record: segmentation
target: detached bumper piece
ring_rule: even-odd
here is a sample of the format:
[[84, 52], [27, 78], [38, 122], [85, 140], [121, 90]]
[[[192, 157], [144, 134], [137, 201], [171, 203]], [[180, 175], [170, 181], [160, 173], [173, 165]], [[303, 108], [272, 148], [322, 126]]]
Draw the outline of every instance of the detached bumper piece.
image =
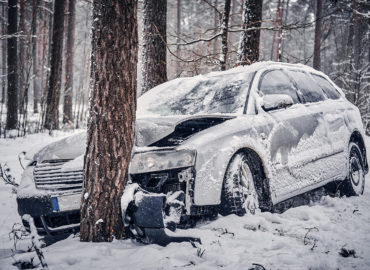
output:
[[180, 235], [166, 228], [164, 213], [166, 207], [168, 207], [166, 200], [166, 195], [162, 194], [150, 193], [140, 189], [135, 193], [134, 200], [131, 204], [131, 209], [126, 214], [133, 216], [129, 218], [138, 233], [137, 235], [140, 237], [143, 242], [156, 244], [164, 246], [172, 242], [182, 242], [186, 241], [193, 242], [200, 242], [200, 239], [195, 237]]

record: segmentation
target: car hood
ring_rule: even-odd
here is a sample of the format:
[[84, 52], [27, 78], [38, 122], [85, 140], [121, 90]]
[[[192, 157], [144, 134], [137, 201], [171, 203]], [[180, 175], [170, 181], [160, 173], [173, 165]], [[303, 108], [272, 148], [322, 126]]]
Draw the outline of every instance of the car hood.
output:
[[[138, 147], [151, 146], [162, 139], [169, 137], [174, 134], [178, 137], [182, 135], [177, 131], [177, 127], [181, 127], [183, 131], [186, 126], [186, 135], [182, 136], [184, 140], [194, 134], [209, 127], [219, 124], [224, 121], [234, 118], [236, 116], [224, 115], [198, 115], [196, 116], [181, 116], [159, 117], [139, 117], [136, 119], [135, 130], [136, 135], [135, 144]], [[38, 162], [49, 160], [62, 159], [74, 159], [84, 154], [86, 149], [87, 135], [86, 131], [81, 133], [68, 137], [50, 144], [44, 147], [34, 154], [29, 154], [28, 159], [37, 161]], [[206, 125], [199, 125], [200, 122], [209, 123]], [[160, 146], [172, 146], [177, 144], [171, 145], [157, 145]]]

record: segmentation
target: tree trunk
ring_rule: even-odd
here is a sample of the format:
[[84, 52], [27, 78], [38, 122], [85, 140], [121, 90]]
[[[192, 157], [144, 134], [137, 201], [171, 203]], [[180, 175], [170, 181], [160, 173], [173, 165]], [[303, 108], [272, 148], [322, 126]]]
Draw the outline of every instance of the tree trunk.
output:
[[59, 114], [58, 109], [61, 86], [62, 66], [63, 43], [64, 23], [64, 17], [65, 1], [60, 1], [56, 0], [54, 3], [54, 13], [53, 32], [51, 54], [51, 60], [50, 73], [49, 84], [46, 103], [46, 111], [44, 127], [49, 130], [58, 129], [59, 127], [59, 120], [58, 122]]
[[81, 241], [111, 241], [115, 238], [121, 238], [123, 233], [123, 226], [120, 203], [128, 174], [128, 167], [134, 140], [134, 126], [136, 106], [136, 74], [138, 41], [137, 32], [137, 0], [129, 0], [113, 1], [107, 0], [94, 0], [93, 4], [92, 47], [91, 68], [92, 90], [90, 97], [90, 117], [88, 131], [87, 146], [84, 163], [84, 179], [81, 212]]
[[72, 124], [73, 119], [72, 115], [72, 111], [73, 85], [73, 73], [74, 51], [75, 29], [75, 22], [76, 18], [75, 13], [75, 8], [76, 0], [69, 0], [68, 5], [68, 22], [66, 47], [67, 47], [66, 55], [65, 72], [65, 86], [64, 95], [63, 118], [63, 123], [68, 123]]
[[141, 90], [141, 95], [156, 86], [167, 81], [166, 62], [166, 22], [167, 0], [143, 0], [143, 39], [141, 60], [142, 66], [142, 78], [143, 78]]
[[245, 0], [243, 4], [242, 24], [243, 32], [241, 33], [239, 47], [239, 59], [238, 64], [243, 65], [248, 65], [252, 63], [257, 62], [259, 58], [260, 34], [260, 30], [247, 31], [249, 27], [260, 27], [262, 18], [262, 7], [263, 1], [257, 0]]
[[228, 30], [229, 18], [230, 14], [231, 0], [225, 0], [225, 4], [223, 13], [221, 29], [221, 45], [220, 64], [220, 69], [221, 71], [226, 70], [226, 63], [228, 48], [228, 42], [227, 44], [228, 38]]
[[[18, 65], [17, 56], [18, 58], [17, 49], [17, 37], [9, 37], [7, 41], [8, 57], [8, 75], [7, 73], [8, 80], [7, 103], [7, 129], [16, 129], [18, 122], [18, 83], [17, 85], [18, 77]], [[8, 0], [8, 35], [17, 35], [17, 0]]]
[[277, 34], [276, 44], [275, 48], [274, 61], [279, 61], [281, 57], [280, 54], [281, 38], [282, 30], [281, 32], [282, 19], [281, 4], [281, 0], [278, 0], [277, 12], [276, 17], [277, 21], [276, 24], [279, 28]]
[[19, 113], [23, 114], [24, 104], [23, 105], [24, 97], [24, 90], [26, 82], [25, 81], [25, 73], [27, 64], [26, 53], [27, 55], [26, 48], [26, 42], [27, 40], [25, 36], [27, 34], [26, 23], [26, 9], [25, 0], [20, 0], [19, 5], [19, 10], [20, 8], [19, 15], [19, 33], [24, 36], [20, 38], [19, 39], [19, 77], [18, 81], [19, 87], [19, 106], [18, 104], [19, 109]]
[[359, 104], [359, 98], [361, 94], [360, 91], [360, 65], [361, 43], [361, 17], [355, 12], [360, 11], [360, 5], [358, 5], [357, 1], [353, 0], [353, 28], [354, 32], [353, 43], [353, 88], [354, 94], [354, 103], [357, 107]]
[[[219, 29], [218, 30], [219, 26], [220, 14], [217, 9], [218, 7], [218, 0], [215, 0], [215, 1], [214, 5], [216, 9], [214, 11], [214, 20], [213, 25], [215, 30], [214, 31], [214, 35], [216, 35], [218, 33]], [[218, 41], [216, 38], [213, 42], [213, 53], [215, 56], [218, 52]]]
[[[285, 3], [284, 13], [283, 11], [284, 15], [284, 19], [282, 23], [286, 25], [287, 24], [288, 24], [289, 5], [290, 1], [291, 0], [287, 0], [286, 5]], [[281, 61], [284, 53], [285, 45], [284, 39], [282, 39], [281, 42], [280, 58], [279, 60]], [[289, 62], [289, 59], [287, 59], [288, 61], [286, 62]]]
[[[176, 35], [176, 43], [179, 44], [180, 42], [181, 24], [181, 0], [177, 0], [176, 17], [176, 28], [177, 26]], [[178, 60], [176, 60], [176, 77], [177, 77], [181, 74], [180, 65], [180, 61]], [[178, 57], [182, 57], [180, 55], [180, 47], [178, 44], [176, 47], [176, 54]]]
[[[7, 41], [8, 40], [4, 39], [1, 41], [2, 55], [2, 101], [3, 105], [6, 101], [7, 74]], [[5, 35], [7, 34], [7, 13], [6, 8], [7, 10], [7, 3], [3, 1], [2, 6], [2, 14], [1, 14], [4, 19], [2, 23], [2, 34]]]
[[32, 57], [33, 79], [33, 97], [34, 113], [38, 113], [38, 105], [40, 98], [40, 93], [38, 73], [38, 69], [37, 46], [38, 42], [37, 31], [37, 16], [38, 12], [37, 12], [40, 0], [33, 0], [32, 5], [32, 20], [31, 24], [32, 32]]
[[314, 47], [313, 67], [313, 68], [317, 70], [321, 70], [321, 44], [322, 24], [322, 0], [316, 0], [316, 17], [315, 28]]

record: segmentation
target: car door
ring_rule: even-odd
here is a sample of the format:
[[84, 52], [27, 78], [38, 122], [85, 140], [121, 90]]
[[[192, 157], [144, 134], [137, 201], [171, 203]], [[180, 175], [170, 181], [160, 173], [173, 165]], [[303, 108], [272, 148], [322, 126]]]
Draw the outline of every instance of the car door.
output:
[[331, 152], [327, 159], [331, 162], [331, 169], [327, 172], [332, 174], [327, 176], [332, 179], [342, 179], [346, 174], [345, 166], [346, 162], [346, 151], [348, 144], [347, 138], [349, 136], [345, 117], [347, 108], [348, 108], [346, 101], [342, 98], [340, 93], [336, 89], [333, 84], [329, 82], [326, 78], [318, 74], [310, 73], [311, 77], [315, 82], [323, 91], [328, 99], [324, 102], [327, 103], [321, 108], [324, 115], [328, 135], [330, 139]]
[[[305, 169], [304, 171], [305, 177], [309, 178], [312, 184], [318, 184], [321, 182], [328, 181], [332, 179], [338, 171], [338, 158], [337, 154], [342, 151], [334, 148], [333, 131], [330, 127], [328, 120], [332, 118], [333, 105], [319, 85], [313, 79], [310, 74], [302, 70], [291, 70], [293, 69], [287, 71], [290, 77], [293, 79], [304, 104], [307, 107], [314, 129], [312, 134], [304, 137], [302, 141], [297, 146], [298, 152], [304, 151], [309, 156], [300, 156], [298, 165], [299, 163], [304, 164]], [[299, 171], [299, 165], [292, 170]], [[336, 119], [334, 122], [337, 123]]]
[[274, 94], [285, 94], [290, 96], [294, 103], [291, 107], [264, 112], [269, 118], [269, 122], [272, 123], [269, 128], [269, 134], [267, 140], [268, 147], [270, 151], [271, 162], [273, 167], [272, 177], [270, 185], [272, 194], [275, 198], [275, 201], [280, 201], [303, 192], [302, 190], [313, 183], [313, 179], [309, 177], [310, 173], [304, 169], [319, 145], [314, 145], [309, 148], [300, 146], [303, 139], [312, 136], [318, 124], [309, 107], [303, 104], [301, 99], [293, 82], [282, 69], [266, 70], [260, 77], [259, 88], [259, 92], [262, 96]]

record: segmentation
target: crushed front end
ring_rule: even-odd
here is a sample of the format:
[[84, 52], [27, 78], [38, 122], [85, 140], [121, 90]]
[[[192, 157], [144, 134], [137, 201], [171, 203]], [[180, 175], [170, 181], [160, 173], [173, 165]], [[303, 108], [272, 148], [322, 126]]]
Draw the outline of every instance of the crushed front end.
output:
[[157, 149], [149, 151], [136, 152], [132, 159], [130, 167], [130, 184], [126, 189], [121, 202], [124, 220], [125, 225], [131, 235], [137, 238], [143, 239], [147, 242], [155, 243], [163, 245], [175, 241], [197, 241], [200, 240], [192, 237], [177, 235], [173, 233], [177, 227], [184, 228], [192, 225], [195, 216], [200, 216], [200, 211], [194, 204], [194, 185], [196, 174], [194, 167], [196, 158], [196, 151], [193, 150]]

